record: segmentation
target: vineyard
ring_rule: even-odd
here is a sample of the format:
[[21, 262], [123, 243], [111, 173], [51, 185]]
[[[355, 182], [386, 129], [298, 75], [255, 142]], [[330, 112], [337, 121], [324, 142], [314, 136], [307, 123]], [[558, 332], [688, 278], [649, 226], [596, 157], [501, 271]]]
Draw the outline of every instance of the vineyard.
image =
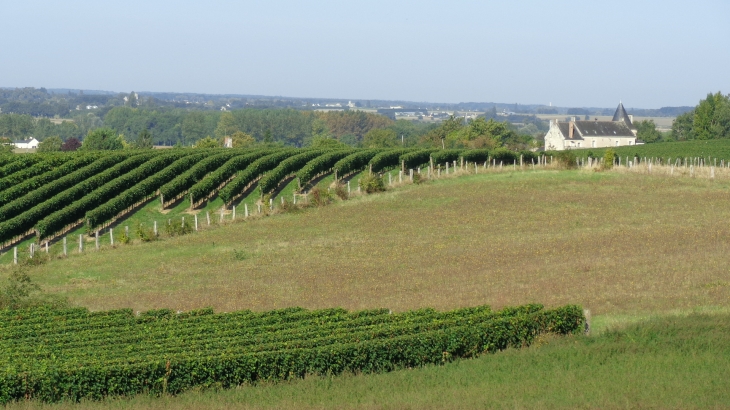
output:
[[265, 197], [273, 199], [284, 185], [295, 179], [297, 193], [307, 192], [318, 178], [333, 174], [336, 181], [344, 181], [361, 171], [378, 172], [395, 169], [405, 172], [411, 169], [426, 167], [434, 173], [450, 163], [459, 161], [513, 163], [519, 159], [535, 162], [536, 154], [529, 152], [517, 153], [502, 149], [491, 151], [484, 150], [350, 149], [282, 149], [209, 149], [205, 150], [179, 149], [155, 151], [92, 152], [82, 153], [17, 155], [0, 158], [0, 243], [4, 249], [34, 235], [36, 243], [46, 243], [73, 229], [83, 225], [87, 233], [94, 233], [153, 199], [159, 198], [162, 208], [185, 202], [190, 210], [203, 206], [214, 197], [220, 198], [225, 209], [247, 198], [262, 204]]
[[338, 374], [344, 372], [381, 372], [401, 368], [445, 363], [457, 358], [471, 357], [512, 347], [528, 346], [537, 335], [545, 333], [566, 334], [580, 332], [584, 324], [583, 311], [574, 305], [548, 310], [539, 305], [526, 305], [494, 311], [486, 306], [443, 312], [427, 309], [395, 313], [385, 309], [350, 312], [343, 309], [307, 310], [295, 308], [264, 312], [241, 311], [229, 313], [215, 313], [210, 309], [179, 313], [165, 309], [134, 314], [131, 309], [91, 312], [83, 308], [63, 309], [39, 308], [0, 312], [0, 404], [29, 398], [50, 402], [64, 400], [98, 399], [119, 395], [178, 393], [194, 387], [227, 387], [267, 380], [283, 380], [311, 374]]
[[[622, 157], [655, 158], [672, 159], [697, 157], [717, 159], [719, 164], [719, 160], [730, 161], [730, 140], [722, 139], [717, 140], [697, 140], [689, 141], [656, 143], [632, 146], [625, 146], [612, 148], [618, 157]], [[589, 148], [587, 149], [574, 149], [575, 155], [581, 158], [586, 158], [591, 154], [595, 157], [603, 157], [607, 148]]]

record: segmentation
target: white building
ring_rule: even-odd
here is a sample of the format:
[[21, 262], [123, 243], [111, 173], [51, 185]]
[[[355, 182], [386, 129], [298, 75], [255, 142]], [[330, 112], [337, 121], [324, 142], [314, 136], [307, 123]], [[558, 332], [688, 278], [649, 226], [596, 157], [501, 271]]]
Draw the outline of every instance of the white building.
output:
[[39, 142], [38, 140], [33, 137], [30, 138], [30, 139], [13, 142], [16, 148], [27, 149], [34, 149], [38, 148]]
[[556, 119], [550, 121], [550, 128], [545, 137], [545, 150], [562, 150], [580, 148], [595, 148], [612, 147], [636, 145], [636, 129], [632, 123], [632, 116], [627, 114], [621, 102], [611, 121], [578, 121], [573, 118], [568, 122], [560, 122]]

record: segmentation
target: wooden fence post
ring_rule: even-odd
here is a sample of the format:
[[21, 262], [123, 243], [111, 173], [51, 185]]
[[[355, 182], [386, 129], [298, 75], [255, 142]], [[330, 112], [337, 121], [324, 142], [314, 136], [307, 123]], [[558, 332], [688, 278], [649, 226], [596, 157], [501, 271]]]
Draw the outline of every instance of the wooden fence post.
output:
[[194, 223], [195, 231], [198, 231], [198, 218], [196, 213], [194, 216]]
[[95, 244], [96, 250], [99, 250], [99, 232], [97, 229], [95, 232]]
[[249, 214], [248, 208], [247, 204], [244, 204], [244, 212], [245, 218], [248, 218]]
[[110, 241], [112, 248], [114, 245], [114, 239], [113, 232], [113, 228], [111, 228], [109, 229], [110, 237]]
[[18, 263], [18, 256], [17, 247], [18, 246], [14, 247], [13, 258], [13, 264], [17, 265]]
[[83, 234], [80, 234], [79, 237], [79, 253], [82, 253], [83, 251]]
[[409, 176], [410, 182], [413, 182], [413, 169], [409, 169]]
[[206, 211], [206, 215], [207, 225], [210, 226], [210, 218], [209, 211]]
[[448, 175], [449, 173], [449, 165], [448, 160], [445, 164], [445, 174]]
[[30, 258], [32, 259], [34, 256], [34, 243], [31, 243], [30, 246]]
[[236, 208], [235, 204], [232, 208], [232, 220], [235, 220], [236, 214]]
[[67, 256], [67, 238], [65, 235], [63, 238], [63, 252], [64, 256]]

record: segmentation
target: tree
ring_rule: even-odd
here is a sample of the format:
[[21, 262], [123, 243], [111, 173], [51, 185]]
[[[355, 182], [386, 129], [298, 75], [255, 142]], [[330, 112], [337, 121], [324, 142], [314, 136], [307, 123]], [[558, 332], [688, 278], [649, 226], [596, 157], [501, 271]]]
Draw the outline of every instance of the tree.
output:
[[196, 148], [219, 148], [221, 145], [219, 141], [209, 136], [206, 137], [199, 140], [198, 140], [194, 146]]
[[361, 143], [362, 147], [367, 148], [380, 148], [395, 147], [399, 145], [396, 134], [393, 130], [387, 129], [372, 129], [365, 134]]
[[638, 121], [634, 124], [637, 129], [637, 139], [641, 140], [647, 143], [651, 143], [660, 141], [663, 138], [660, 132], [656, 130], [656, 125], [653, 120], [644, 120], [642, 121]]
[[72, 137], [68, 139], [61, 145], [61, 151], [68, 152], [75, 151], [79, 149], [82, 145], [80, 141], [76, 138]]
[[350, 147], [346, 144], [333, 138], [322, 136], [315, 136], [312, 140], [310, 147], [314, 148], [327, 149], [345, 149]]
[[14, 145], [12, 141], [8, 138], [4, 137], [0, 137], [0, 155], [5, 154], [12, 154], [14, 150]]
[[118, 135], [112, 130], [108, 128], [101, 128], [90, 132], [84, 139], [81, 149], [90, 151], [99, 150], [119, 150], [123, 149], [123, 144]]
[[236, 120], [232, 113], [228, 112], [224, 112], [219, 118], [218, 123], [214, 132], [215, 132], [216, 137], [222, 139], [227, 136], [230, 136], [240, 130], [236, 123]]
[[55, 152], [60, 151], [63, 143], [62, 139], [58, 136], [51, 136], [40, 142], [37, 152]]
[[241, 131], [237, 131], [229, 136], [232, 140], [232, 148], [239, 148], [250, 147], [256, 143], [255, 139], [250, 135]]
[[145, 129], [139, 133], [137, 138], [134, 144], [134, 148], [141, 149], [149, 149], [153, 148], [153, 139], [152, 135], [149, 131]]
[[681, 141], [690, 140], [694, 139], [693, 124], [694, 114], [694, 110], [685, 113], [677, 116], [673, 122], [672, 127], [672, 138], [677, 141]]
[[206, 116], [201, 112], [189, 112], [184, 118], [182, 122], [181, 130], [183, 138], [183, 146], [185, 141], [193, 142], [203, 138], [206, 134]]

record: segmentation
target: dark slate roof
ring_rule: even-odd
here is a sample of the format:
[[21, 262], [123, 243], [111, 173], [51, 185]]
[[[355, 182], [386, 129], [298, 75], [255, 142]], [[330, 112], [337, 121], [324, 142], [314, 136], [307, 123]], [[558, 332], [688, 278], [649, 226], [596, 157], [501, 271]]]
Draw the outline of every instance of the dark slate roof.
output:
[[[569, 122], [560, 122], [559, 121], [558, 126], [561, 132], [566, 139], [566, 140], [570, 140], [569, 135]], [[572, 140], [581, 140], [583, 139], [578, 131], [574, 129], [574, 132]]]
[[629, 137], [634, 138], [635, 136], [632, 131], [625, 122], [617, 121], [619, 122], [607, 121], [575, 121], [575, 128], [578, 130], [582, 137], [593, 137], [597, 136], [602, 137]]
[[626, 124], [629, 128], [633, 128], [633, 125], [622, 103], [620, 102], [618, 106], [612, 119], [612, 121], [616, 122], [620, 121], [626, 123]]
[[[618, 138], [622, 137], [635, 138], [634, 134], [625, 122], [620, 121], [616, 122], [610, 121], [575, 121], [574, 132], [572, 140], [581, 140], [585, 137], [609, 137]], [[570, 140], [569, 135], [569, 122], [559, 122], [558, 126], [565, 139]]]

